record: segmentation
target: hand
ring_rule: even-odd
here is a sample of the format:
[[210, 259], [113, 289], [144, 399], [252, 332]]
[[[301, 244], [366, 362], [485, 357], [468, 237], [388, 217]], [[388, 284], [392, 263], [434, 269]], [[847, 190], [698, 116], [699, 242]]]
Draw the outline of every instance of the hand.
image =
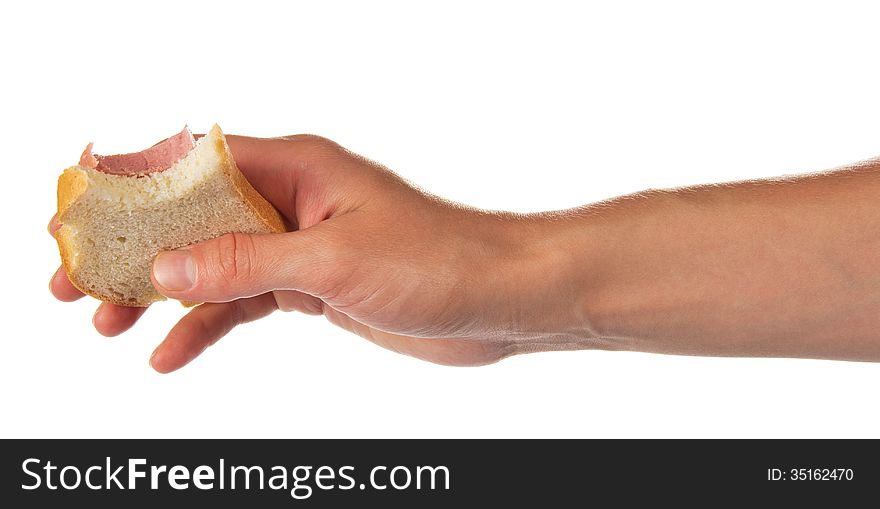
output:
[[[324, 315], [330, 322], [388, 349], [434, 362], [453, 365], [487, 364], [516, 353], [549, 348], [535, 338], [546, 338], [555, 327], [561, 307], [553, 303], [564, 297], [565, 284], [542, 292], [530, 283], [536, 278], [548, 282], [564, 260], [549, 255], [529, 240], [529, 221], [515, 216], [478, 211], [444, 201], [416, 189], [390, 171], [315, 135], [267, 139], [230, 136], [226, 137], [241, 170], [255, 188], [279, 210], [295, 231], [262, 235], [231, 234], [156, 256], [151, 277], [158, 291], [171, 298], [202, 302], [178, 322], [152, 356], [151, 365], [159, 372], [170, 372], [183, 366], [237, 325], [261, 318], [278, 309]], [[146, 310], [101, 303], [92, 321], [99, 332], [110, 337], [128, 330]], [[56, 298], [68, 302], [82, 296], [59, 268], [49, 285]], [[58, 227], [52, 219], [50, 233]]]
[[[314, 135], [264, 139], [228, 136], [231, 149], [245, 177], [288, 219], [292, 232], [263, 235], [231, 234], [156, 256], [152, 279], [159, 292], [174, 299], [203, 302], [178, 322], [152, 356], [151, 365], [164, 373], [183, 366], [237, 325], [265, 316], [277, 309], [324, 315], [330, 322], [394, 351], [446, 365], [480, 365], [523, 352], [592, 348], [697, 355], [776, 356], [880, 360], [877, 305], [880, 300], [876, 258], [878, 162], [873, 161], [826, 173], [793, 178], [638, 193], [564, 212], [524, 215], [485, 212], [450, 203], [418, 190], [388, 170]], [[145, 310], [102, 303], [92, 319], [101, 334], [116, 335], [132, 326]], [[82, 297], [59, 268], [49, 285], [56, 297], [65, 302]]]

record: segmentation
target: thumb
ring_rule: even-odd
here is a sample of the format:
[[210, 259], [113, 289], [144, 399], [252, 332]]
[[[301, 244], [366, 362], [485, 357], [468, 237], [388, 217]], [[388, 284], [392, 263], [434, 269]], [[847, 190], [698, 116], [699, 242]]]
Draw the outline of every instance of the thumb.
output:
[[302, 231], [273, 234], [255, 234], [233, 233], [172, 251], [158, 253], [153, 263], [151, 277], [153, 284], [160, 293], [171, 298], [200, 302], [223, 302], [258, 295], [275, 290], [297, 290], [316, 295], [326, 292], [332, 270], [320, 271], [319, 266], [327, 266], [329, 252], [321, 234], [313, 232], [317, 226]]

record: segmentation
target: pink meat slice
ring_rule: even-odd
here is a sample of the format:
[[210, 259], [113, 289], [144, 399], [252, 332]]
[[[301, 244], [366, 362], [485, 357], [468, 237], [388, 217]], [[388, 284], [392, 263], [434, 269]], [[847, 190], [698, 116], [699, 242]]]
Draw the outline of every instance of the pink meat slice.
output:
[[187, 126], [181, 132], [141, 152], [126, 154], [104, 156], [91, 153], [93, 144], [89, 142], [80, 159], [80, 166], [95, 169], [102, 172], [115, 175], [140, 176], [168, 169], [185, 156], [194, 147], [195, 139]]

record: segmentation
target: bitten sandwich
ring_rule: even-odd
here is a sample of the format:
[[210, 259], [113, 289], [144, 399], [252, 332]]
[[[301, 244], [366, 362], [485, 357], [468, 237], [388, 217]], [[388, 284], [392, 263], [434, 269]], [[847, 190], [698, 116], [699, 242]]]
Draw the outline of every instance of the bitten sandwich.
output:
[[58, 222], [62, 224], [55, 234], [64, 268], [72, 284], [84, 293], [105, 301], [124, 306], [142, 307], [164, 298], [154, 288], [150, 279], [151, 263], [158, 252], [177, 248], [232, 232], [255, 233], [283, 232], [286, 228], [280, 215], [248, 182], [237, 167], [222, 131], [215, 125], [207, 135], [196, 141], [188, 129], [146, 150], [130, 154], [103, 156], [93, 154], [91, 142], [82, 154], [79, 164], [65, 170], [58, 180]]

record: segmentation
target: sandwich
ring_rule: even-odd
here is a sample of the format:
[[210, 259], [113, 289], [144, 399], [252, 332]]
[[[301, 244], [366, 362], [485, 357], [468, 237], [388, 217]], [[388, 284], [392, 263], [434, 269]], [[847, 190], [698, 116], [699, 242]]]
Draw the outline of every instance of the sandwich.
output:
[[55, 233], [64, 269], [72, 284], [85, 294], [122, 306], [143, 307], [165, 298], [154, 289], [150, 277], [152, 261], [159, 252], [178, 248], [233, 232], [259, 234], [285, 231], [284, 222], [276, 209], [254, 189], [237, 167], [221, 129], [216, 124], [208, 134], [196, 141], [188, 128], [156, 145], [138, 153], [104, 156], [93, 154], [91, 142], [82, 154], [79, 164], [64, 170], [58, 181], [57, 198], [57, 221], [62, 225]]

